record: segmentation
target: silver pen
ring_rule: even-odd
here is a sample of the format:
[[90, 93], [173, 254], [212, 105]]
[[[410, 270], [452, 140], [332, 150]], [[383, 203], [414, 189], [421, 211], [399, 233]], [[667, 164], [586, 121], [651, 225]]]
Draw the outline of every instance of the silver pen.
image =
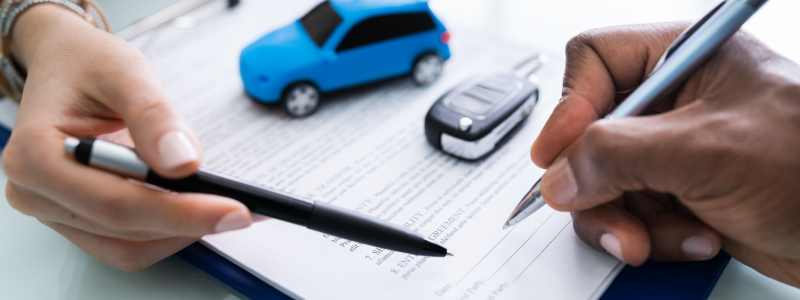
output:
[[[670, 45], [662, 56], [654, 69], [643, 83], [611, 113], [605, 117], [609, 119], [642, 115], [659, 103], [666, 95], [678, 87], [719, 49], [767, 0], [728, 0], [721, 3], [705, 16], [686, 30]], [[541, 191], [541, 177], [523, 198], [503, 226], [504, 229], [517, 224], [535, 212], [545, 204]]]

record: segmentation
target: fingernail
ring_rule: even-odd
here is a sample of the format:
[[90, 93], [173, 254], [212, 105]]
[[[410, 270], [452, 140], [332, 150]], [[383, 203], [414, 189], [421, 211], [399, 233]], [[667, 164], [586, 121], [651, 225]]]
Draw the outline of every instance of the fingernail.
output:
[[198, 154], [194, 146], [184, 133], [180, 131], [173, 131], [163, 135], [158, 142], [158, 149], [161, 160], [162, 167], [171, 170], [187, 163], [194, 161], [198, 158]]
[[248, 227], [251, 223], [251, 217], [249, 212], [242, 210], [237, 210], [227, 214], [220, 219], [217, 223], [215, 227], [215, 232], [223, 232], [233, 230], [240, 229]]
[[558, 160], [552, 165], [548, 169], [542, 180], [542, 193], [550, 199], [558, 204], [565, 205], [569, 205], [573, 200], [577, 193], [577, 184], [569, 163], [568, 158], [564, 158]]
[[683, 251], [687, 256], [699, 258], [707, 258], [711, 256], [713, 249], [713, 242], [711, 238], [706, 236], [695, 236], [685, 240], [682, 244], [681, 247]]
[[620, 260], [624, 261], [622, 254], [621, 245], [618, 238], [614, 235], [610, 233], [606, 233], [601, 236], [600, 241], [601, 246], [608, 252]]

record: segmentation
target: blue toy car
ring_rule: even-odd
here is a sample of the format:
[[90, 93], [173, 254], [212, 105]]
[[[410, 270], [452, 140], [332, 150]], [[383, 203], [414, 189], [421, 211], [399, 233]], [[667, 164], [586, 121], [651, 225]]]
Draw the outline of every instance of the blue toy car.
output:
[[429, 9], [427, 2], [415, 0], [331, 0], [319, 4], [299, 20], [264, 36], [243, 50], [240, 60], [240, 70], [246, 91], [254, 98], [263, 102], [281, 102], [290, 116], [299, 117], [313, 113], [317, 107], [322, 93], [407, 74], [419, 85], [426, 85], [436, 80], [441, 72], [443, 62], [451, 55], [448, 47], [449, 33]]

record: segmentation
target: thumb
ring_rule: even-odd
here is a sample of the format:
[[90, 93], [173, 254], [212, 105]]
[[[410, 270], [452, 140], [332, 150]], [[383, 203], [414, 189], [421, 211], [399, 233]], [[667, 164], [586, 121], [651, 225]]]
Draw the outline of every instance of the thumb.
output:
[[142, 63], [117, 77], [106, 78], [106, 84], [102, 85], [97, 98], [122, 118], [129, 130], [138, 154], [155, 172], [163, 176], [172, 178], [185, 177], [195, 172], [202, 162], [202, 151], [199, 143], [193, 131], [176, 106], [166, 95], [157, 72], [142, 57]]
[[555, 209], [565, 211], [574, 211], [588, 209], [616, 199], [627, 191], [638, 191], [647, 189], [664, 193], [675, 193], [695, 172], [687, 172], [687, 163], [692, 162], [686, 149], [691, 149], [686, 138], [691, 129], [688, 122], [680, 120], [687, 112], [687, 106], [683, 109], [660, 115], [609, 120], [600, 120], [589, 126], [581, 138], [567, 148], [562, 154], [548, 169], [542, 178], [542, 193], [546, 202]]
[[689, 24], [685, 23], [669, 23], [610, 27], [583, 32], [570, 40], [566, 48], [566, 65], [561, 99], [531, 148], [531, 158], [536, 165], [545, 168], [552, 163], [556, 157], [581, 136], [590, 124], [607, 114], [611, 108], [629, 95], [626, 91], [632, 90], [640, 84], [655, 66], [662, 53]]
[[134, 104], [129, 107], [127, 112], [122, 113], [124, 119], [129, 128], [138, 153], [155, 172], [166, 177], [182, 177], [187, 176], [195, 172], [202, 162], [202, 151], [195, 135], [175, 105], [165, 97], [161, 99], [154, 99], [148, 104]]

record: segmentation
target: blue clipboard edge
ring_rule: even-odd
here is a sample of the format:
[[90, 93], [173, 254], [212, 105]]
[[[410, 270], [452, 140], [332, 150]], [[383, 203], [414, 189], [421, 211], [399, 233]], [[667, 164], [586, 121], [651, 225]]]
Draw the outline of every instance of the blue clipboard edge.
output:
[[[625, 266], [602, 295], [601, 300], [624, 299], [692, 299], [703, 300], [707, 299], [731, 258], [726, 252], [720, 252], [715, 258], [706, 261], [694, 262], [669, 263], [650, 261], [639, 267]], [[287, 295], [207, 247], [199, 242], [196, 242], [175, 254], [189, 263], [252, 300], [266, 299], [277, 300], [292, 299]], [[4, 148], [11, 134], [10, 130], [0, 124], [0, 150]]]
[[[650, 261], [639, 267], [625, 266], [605, 291], [600, 299], [604, 300], [617, 299], [693, 299], [702, 300], [707, 299], [731, 258], [727, 253], [721, 252], [715, 258], [706, 261], [670, 263]], [[258, 278], [199, 242], [197, 242], [180, 251], [176, 255], [242, 294], [252, 299], [293, 299], [264, 281]]]
[[11, 132], [7, 129], [4, 126], [0, 125], [0, 150], [4, 149], [10, 137]]
[[288, 300], [292, 298], [220, 255], [199, 242], [196, 242], [174, 254], [245, 296], [254, 300], [266, 299], [273, 300]]

